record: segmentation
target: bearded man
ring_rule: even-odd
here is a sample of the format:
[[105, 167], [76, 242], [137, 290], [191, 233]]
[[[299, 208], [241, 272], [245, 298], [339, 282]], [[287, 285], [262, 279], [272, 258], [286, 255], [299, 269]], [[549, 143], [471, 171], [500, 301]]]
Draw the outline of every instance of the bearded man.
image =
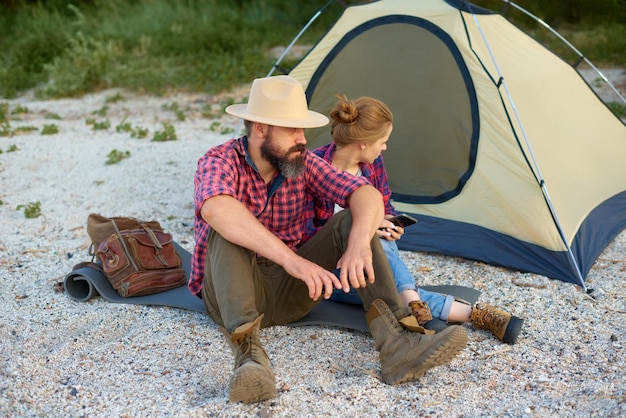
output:
[[[452, 326], [437, 334], [426, 335], [408, 308], [400, 302], [386, 256], [375, 233], [384, 215], [382, 195], [364, 178], [338, 171], [325, 161], [307, 150], [304, 129], [325, 126], [329, 118], [308, 109], [303, 87], [290, 76], [276, 76], [253, 80], [248, 103], [229, 106], [225, 111], [244, 120], [247, 135], [212, 148], [199, 160], [194, 182], [195, 217], [194, 228], [196, 240], [189, 283], [190, 291], [202, 298], [209, 315], [217, 323], [232, 349], [235, 361], [230, 386], [230, 401], [249, 403], [277, 397], [275, 381], [268, 356], [260, 340], [260, 328], [296, 322], [310, 312], [322, 298], [329, 299], [335, 289], [356, 289], [367, 312], [366, 318], [379, 354], [383, 380], [390, 385], [417, 380], [430, 368], [449, 362], [468, 343], [464, 327]], [[337, 202], [347, 209], [335, 216], [303, 245], [305, 204], [311, 197]], [[330, 271], [340, 268], [339, 277]]]

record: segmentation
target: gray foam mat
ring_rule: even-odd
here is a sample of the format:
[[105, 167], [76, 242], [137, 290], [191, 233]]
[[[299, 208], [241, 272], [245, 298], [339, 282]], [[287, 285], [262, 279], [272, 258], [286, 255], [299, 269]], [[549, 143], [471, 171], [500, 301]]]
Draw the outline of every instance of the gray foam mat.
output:
[[[185, 285], [166, 291], [150, 295], [126, 298], [120, 296], [115, 289], [111, 286], [103, 272], [93, 267], [85, 266], [72, 271], [64, 277], [64, 291], [73, 299], [79, 302], [86, 302], [95, 296], [99, 295], [109, 302], [118, 303], [166, 306], [196, 311], [205, 312], [204, 304], [201, 299], [191, 293]], [[322, 300], [308, 315], [296, 322], [289, 324], [291, 326], [316, 325], [325, 325], [346, 328], [365, 332], [369, 332], [365, 319], [365, 313], [361, 305], [346, 304]], [[442, 286], [421, 286], [422, 289], [445, 294], [449, 294], [473, 304], [480, 298], [480, 292], [472, 288], [450, 285]], [[189, 275], [191, 263], [191, 254], [174, 242], [177, 251], [181, 257], [185, 271]]]

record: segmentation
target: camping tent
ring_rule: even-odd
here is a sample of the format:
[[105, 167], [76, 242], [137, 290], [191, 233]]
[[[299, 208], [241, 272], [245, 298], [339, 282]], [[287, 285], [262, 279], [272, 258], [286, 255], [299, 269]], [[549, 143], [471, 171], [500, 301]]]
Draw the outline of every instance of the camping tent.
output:
[[[328, 115], [337, 93], [353, 98], [370, 95], [386, 102], [394, 112], [394, 130], [384, 155], [396, 210], [415, 215], [421, 222], [407, 230], [399, 244], [402, 249], [455, 255], [578, 284], [585, 288], [584, 278], [603, 249], [626, 225], [626, 127], [593, 92], [575, 69], [496, 13], [460, 2], [437, 0], [383, 0], [347, 7], [325, 36], [288, 73], [304, 85], [310, 107]], [[328, 127], [306, 132], [311, 149], [330, 141]]]

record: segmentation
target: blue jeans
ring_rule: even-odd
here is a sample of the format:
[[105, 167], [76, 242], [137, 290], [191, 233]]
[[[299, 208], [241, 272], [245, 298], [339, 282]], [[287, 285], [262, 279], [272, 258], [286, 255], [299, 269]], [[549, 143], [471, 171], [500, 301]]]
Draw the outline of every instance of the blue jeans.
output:
[[[437, 318], [443, 321], [447, 321], [454, 298], [452, 295], [446, 295], [417, 288], [414, 278], [400, 256], [396, 241], [388, 241], [384, 239], [380, 239], [381, 243], [386, 255], [393, 273], [397, 290], [399, 294], [406, 290], [417, 290], [421, 300], [428, 304], [434, 318]], [[330, 300], [341, 303], [356, 304], [361, 304], [361, 300], [355, 290], [351, 288], [349, 293], [345, 293], [339, 289], [335, 289]]]

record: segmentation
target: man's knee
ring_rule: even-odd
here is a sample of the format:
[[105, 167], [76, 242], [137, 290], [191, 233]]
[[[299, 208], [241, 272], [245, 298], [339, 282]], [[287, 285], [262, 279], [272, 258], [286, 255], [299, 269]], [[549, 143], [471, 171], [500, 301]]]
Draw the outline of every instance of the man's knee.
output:
[[340, 232], [340, 234], [344, 236], [348, 236], [350, 232], [352, 225], [352, 218], [351, 213], [349, 209], [345, 209], [337, 213], [329, 220], [325, 226], [326, 227], [332, 228]]

